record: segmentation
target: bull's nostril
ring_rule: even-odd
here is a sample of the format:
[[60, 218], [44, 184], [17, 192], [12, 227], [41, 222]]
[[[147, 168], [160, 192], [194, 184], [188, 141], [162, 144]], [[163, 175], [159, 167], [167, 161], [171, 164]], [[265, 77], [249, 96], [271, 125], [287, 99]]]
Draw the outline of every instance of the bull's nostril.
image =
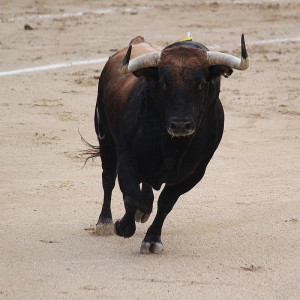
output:
[[169, 121], [169, 129], [173, 131], [174, 132], [183, 132], [181, 133], [187, 132], [192, 132], [190, 131], [194, 130], [194, 122], [191, 120], [181, 119], [175, 118], [171, 118]]
[[176, 129], [177, 127], [175, 123], [173, 122], [171, 122], [171, 127], [170, 125], [171, 129]]
[[185, 128], [186, 130], [190, 130], [191, 128], [191, 123], [187, 123], [189, 124], [185, 124]]
[[173, 136], [181, 137], [182, 136], [187, 136], [193, 134], [193, 133], [195, 129], [195, 125], [194, 121], [186, 118], [171, 118], [169, 119], [168, 128], [168, 133], [172, 135]]

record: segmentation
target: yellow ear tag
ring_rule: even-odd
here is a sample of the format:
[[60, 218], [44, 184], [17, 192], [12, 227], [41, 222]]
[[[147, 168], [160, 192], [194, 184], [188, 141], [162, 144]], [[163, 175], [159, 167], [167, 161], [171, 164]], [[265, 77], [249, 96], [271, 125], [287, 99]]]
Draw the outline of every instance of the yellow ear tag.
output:
[[188, 36], [186, 36], [180, 40], [180, 42], [187, 41], [192, 41], [192, 37], [190, 32], [188, 32], [187, 35]]

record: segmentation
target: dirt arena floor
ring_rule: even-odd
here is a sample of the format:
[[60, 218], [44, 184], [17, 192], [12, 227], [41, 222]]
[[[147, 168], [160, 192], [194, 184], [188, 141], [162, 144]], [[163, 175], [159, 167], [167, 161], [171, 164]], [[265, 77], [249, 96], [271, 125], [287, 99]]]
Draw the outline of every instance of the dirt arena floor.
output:
[[[274, 1], [221, 0], [213, 1], [167, 1], [67, 0], [61, 1], [39, 0], [0, 0], [0, 165], [0, 299], [300, 299], [300, 204], [299, 181], [300, 161], [299, 157], [300, 109], [300, 5], [298, 0]], [[167, 219], [163, 231], [164, 252], [160, 255], [143, 255], [139, 253], [140, 244], [153, 217], [145, 224], [138, 224], [136, 233], [130, 240], [115, 236], [101, 237], [94, 234], [94, 227], [100, 211], [102, 200], [100, 159], [90, 162], [83, 168], [84, 159], [77, 152], [85, 148], [81, 141], [78, 130], [92, 143], [97, 144], [93, 126], [93, 115], [97, 92], [97, 82], [106, 58], [120, 48], [126, 46], [133, 37], [141, 35], [154, 43], [164, 46], [181, 39], [187, 31], [191, 32], [195, 41], [201, 42], [212, 49], [240, 55], [240, 35], [244, 32], [250, 60], [250, 68], [244, 72], [235, 71], [229, 79], [223, 79], [221, 98], [226, 115], [224, 137], [201, 182], [190, 192], [182, 196]], [[121, 194], [117, 186], [113, 195], [113, 220], [121, 217], [124, 211]], [[23, 69], [48, 66], [41, 71]], [[78, 62], [82, 63], [73, 66], [55, 65]]]

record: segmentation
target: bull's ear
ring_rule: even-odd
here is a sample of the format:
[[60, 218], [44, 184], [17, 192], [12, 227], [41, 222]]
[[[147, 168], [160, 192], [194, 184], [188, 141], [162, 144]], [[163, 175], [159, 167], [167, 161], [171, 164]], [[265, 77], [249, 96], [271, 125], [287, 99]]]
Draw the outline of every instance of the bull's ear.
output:
[[158, 80], [158, 68], [154, 67], [149, 67], [147, 68], [140, 69], [138, 70], [133, 72], [133, 76], [134, 75], [137, 77], [145, 77], [145, 79], [150, 80]]
[[233, 73], [233, 71], [230, 67], [222, 65], [214, 65], [209, 67], [209, 73], [207, 79], [207, 81], [210, 81], [217, 77], [222, 75], [227, 78]]

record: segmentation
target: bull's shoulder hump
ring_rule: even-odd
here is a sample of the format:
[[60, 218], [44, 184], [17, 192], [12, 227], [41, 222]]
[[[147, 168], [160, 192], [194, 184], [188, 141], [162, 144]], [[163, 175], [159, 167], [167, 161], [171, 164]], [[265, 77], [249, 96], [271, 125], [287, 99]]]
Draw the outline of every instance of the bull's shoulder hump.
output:
[[[131, 58], [132, 59], [139, 56], [153, 52], [160, 51], [164, 48], [158, 45], [146, 41], [143, 37], [139, 36], [135, 38], [131, 40], [130, 44], [132, 45]], [[125, 56], [128, 49], [128, 46], [123, 48], [118, 51], [113, 55], [111, 57], [112, 60], [115, 61], [123, 60]]]

